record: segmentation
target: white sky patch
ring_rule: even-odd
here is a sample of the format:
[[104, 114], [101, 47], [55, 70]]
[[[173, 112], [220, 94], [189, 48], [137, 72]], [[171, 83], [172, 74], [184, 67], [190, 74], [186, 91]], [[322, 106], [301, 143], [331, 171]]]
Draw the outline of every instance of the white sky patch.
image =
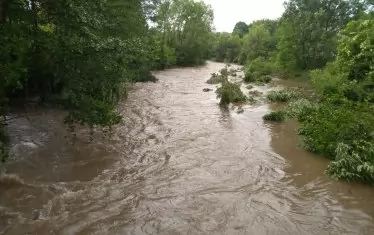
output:
[[253, 21], [263, 19], [276, 19], [280, 17], [284, 11], [284, 7], [283, 4], [285, 0], [202, 0], [206, 3], [211, 5], [214, 11], [215, 18], [214, 23], [217, 32], [232, 32], [234, 27], [237, 22], [242, 21], [246, 22], [247, 24]]

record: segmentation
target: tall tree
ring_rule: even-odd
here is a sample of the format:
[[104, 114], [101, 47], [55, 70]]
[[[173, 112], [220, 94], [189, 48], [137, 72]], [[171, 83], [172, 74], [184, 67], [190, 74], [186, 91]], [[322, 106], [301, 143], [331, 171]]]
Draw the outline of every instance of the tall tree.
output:
[[245, 36], [244, 35], [248, 33], [248, 26], [245, 22], [239, 21], [241, 22], [237, 22], [234, 28], [232, 33], [233, 35], [237, 35], [241, 38]]
[[238, 62], [238, 58], [241, 48], [241, 41], [238, 35], [232, 35], [228, 33], [218, 33], [214, 36], [216, 36], [216, 42], [214, 54], [215, 54], [215, 60], [221, 62], [227, 61], [228, 62]]
[[176, 59], [176, 63], [183, 66], [188, 65], [195, 65], [204, 63], [209, 50], [209, 39], [211, 35], [213, 20], [213, 11], [210, 6], [207, 5], [202, 2], [196, 2], [192, 0], [174, 0], [172, 1], [164, 1], [159, 8], [157, 16], [157, 26], [160, 32], [162, 32], [162, 44], [161, 48], [165, 48], [165, 43], [167, 47], [175, 48]]
[[278, 46], [280, 51], [279, 58], [282, 65], [291, 69], [302, 69], [300, 70], [319, 68], [323, 67], [326, 63], [334, 58], [336, 54], [337, 38], [339, 30], [346, 25], [348, 21], [357, 16], [362, 12], [363, 6], [363, 2], [356, 0], [291, 0], [285, 4], [286, 10], [281, 19], [280, 36], [280, 40]]
[[250, 28], [249, 33], [243, 38], [244, 44], [243, 42], [243, 47], [241, 53], [241, 57], [240, 62], [241, 60], [243, 64], [247, 60], [252, 60], [258, 57], [265, 57], [268, 55], [270, 42], [271, 42], [271, 38], [270, 33], [267, 28], [264, 24], [256, 24], [251, 27]]

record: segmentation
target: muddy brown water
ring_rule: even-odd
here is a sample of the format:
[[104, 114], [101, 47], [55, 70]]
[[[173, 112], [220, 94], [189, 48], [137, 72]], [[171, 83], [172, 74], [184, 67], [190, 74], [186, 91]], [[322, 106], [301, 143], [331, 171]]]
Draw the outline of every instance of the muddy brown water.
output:
[[[0, 234], [7, 234], [260, 234], [374, 234], [374, 188], [367, 186], [334, 181], [323, 174], [328, 162], [322, 158], [308, 153], [299, 148], [300, 141], [297, 135], [297, 124], [291, 120], [281, 124], [264, 123], [261, 117], [273, 107], [263, 103], [244, 107], [244, 113], [239, 114], [232, 108], [220, 108], [214, 92], [202, 92], [203, 88], [216, 88], [205, 83], [212, 73], [222, 68], [223, 64], [209, 62], [205, 67], [174, 69], [155, 73], [160, 80], [156, 83], [136, 84], [130, 93], [130, 99], [119, 106], [124, 118], [122, 124], [116, 126], [112, 134], [105, 137], [96, 133], [91, 141], [88, 130], [78, 129], [75, 145], [67, 144], [65, 127], [61, 123], [63, 113], [56, 111], [39, 111], [29, 112], [28, 117], [15, 117], [10, 123], [12, 143], [12, 157], [5, 167], [7, 173], [0, 177]], [[292, 86], [286, 81], [278, 81], [285, 86]]]

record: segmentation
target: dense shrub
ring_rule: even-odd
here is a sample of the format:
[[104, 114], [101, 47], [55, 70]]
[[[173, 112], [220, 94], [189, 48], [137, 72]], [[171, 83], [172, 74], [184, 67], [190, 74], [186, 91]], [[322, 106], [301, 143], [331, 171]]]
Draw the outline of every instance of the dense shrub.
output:
[[207, 81], [208, 84], [218, 84], [223, 82], [227, 80], [220, 74], [218, 73], [214, 73], [210, 76], [212, 77], [208, 80]]
[[207, 81], [208, 84], [217, 84], [222, 83], [228, 81], [228, 77], [230, 73], [229, 74], [228, 67], [227, 65], [226, 67], [221, 69], [218, 73], [214, 73], [212, 74], [210, 79], [208, 80]]
[[220, 104], [222, 105], [226, 105], [232, 103], [239, 103], [244, 102], [248, 99], [247, 98], [243, 93], [241, 90], [239, 85], [229, 82], [224, 82], [221, 87], [217, 89], [216, 94], [217, 92], [217, 98], [221, 99], [220, 100]]
[[318, 105], [318, 107], [305, 113], [300, 119], [301, 121], [301, 127], [299, 131], [300, 135], [303, 137], [306, 148], [311, 151], [333, 159], [335, 158], [335, 151], [339, 143], [342, 143], [351, 146], [357, 141], [367, 141], [369, 142], [374, 140], [374, 119], [372, 107], [367, 103], [358, 103], [337, 97], [329, 98]]
[[273, 102], [288, 102], [302, 97], [302, 95], [300, 92], [290, 89], [285, 89], [283, 90], [275, 91], [271, 91], [267, 96], [267, 100]]
[[237, 62], [237, 58], [240, 52], [241, 45], [241, 41], [240, 37], [231, 35], [232, 34], [226, 33], [218, 33], [215, 35], [216, 43], [215, 47], [213, 50], [214, 55], [214, 60], [220, 62]]
[[290, 103], [287, 108], [287, 115], [292, 118], [296, 118], [297, 120], [302, 121], [309, 116], [309, 114], [319, 107], [318, 106], [318, 105], [304, 98], [300, 98], [302, 99], [299, 99]]
[[264, 58], [260, 57], [248, 63], [245, 72], [244, 82], [253, 82], [261, 80], [264, 82], [270, 82], [272, 77], [268, 76], [264, 76], [266, 75], [270, 75], [275, 74], [277, 70], [275, 65], [271, 62], [267, 61]]
[[355, 141], [352, 145], [342, 144], [344, 143], [339, 143], [336, 149], [336, 153], [335, 160], [330, 163], [328, 167], [327, 172], [334, 177], [338, 179], [343, 179], [351, 181], [356, 180], [372, 183], [374, 182], [374, 143], [365, 141]]

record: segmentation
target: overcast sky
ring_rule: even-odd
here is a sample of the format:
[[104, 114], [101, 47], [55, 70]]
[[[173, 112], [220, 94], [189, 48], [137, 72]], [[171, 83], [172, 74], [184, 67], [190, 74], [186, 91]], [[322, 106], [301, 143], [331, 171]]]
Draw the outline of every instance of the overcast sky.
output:
[[258, 20], [266, 18], [271, 19], [275, 19], [280, 17], [284, 10], [283, 3], [286, 0], [202, 0], [211, 5], [214, 10], [214, 14], [215, 18], [214, 23], [217, 31], [221, 32], [223, 31], [228, 32], [232, 32], [235, 25], [238, 21], [243, 21], [247, 23], [247, 24], [255, 20]]

